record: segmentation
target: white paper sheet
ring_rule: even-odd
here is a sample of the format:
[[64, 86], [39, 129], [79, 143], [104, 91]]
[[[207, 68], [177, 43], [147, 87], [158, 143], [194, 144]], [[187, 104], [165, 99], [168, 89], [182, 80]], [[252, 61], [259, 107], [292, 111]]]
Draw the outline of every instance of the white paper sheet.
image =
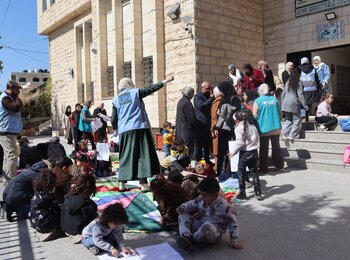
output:
[[[230, 162], [231, 172], [237, 172], [238, 168], [239, 158], [239, 151], [237, 154], [230, 159]], [[231, 153], [233, 151], [234, 147], [234, 145], [236, 141], [230, 141], [228, 142], [229, 146], [229, 152]], [[249, 169], [247, 166], [246, 170], [249, 171]]]
[[142, 258], [134, 252], [133, 253], [132, 255], [126, 255], [122, 253], [115, 257], [108, 253], [104, 253], [104, 254], [98, 256], [100, 260], [114, 260], [118, 259], [133, 260], [142, 260]]
[[96, 120], [91, 122], [92, 131], [96, 131], [103, 126], [103, 125], [100, 118], [96, 118], [94, 119]]
[[112, 120], [111, 119], [111, 118], [101, 113], [99, 113], [98, 116], [103, 119], [103, 120], [107, 122]]
[[104, 161], [109, 161], [110, 153], [110, 149], [109, 144], [105, 143], [98, 143], [96, 144], [97, 154], [97, 160]]
[[167, 243], [162, 243], [164, 244], [160, 244], [148, 246], [140, 248], [137, 248], [136, 250], [140, 257], [144, 260], [183, 260], [182, 256], [176, 251]]
[[145, 217], [155, 221], [161, 223], [161, 215], [159, 211], [157, 210], [152, 212], [142, 215], [144, 216], [142, 217]]

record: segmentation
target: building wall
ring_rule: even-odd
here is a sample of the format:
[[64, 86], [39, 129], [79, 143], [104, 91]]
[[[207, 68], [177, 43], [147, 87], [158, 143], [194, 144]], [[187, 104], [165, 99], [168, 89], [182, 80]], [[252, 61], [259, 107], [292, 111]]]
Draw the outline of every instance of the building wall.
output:
[[[263, 0], [264, 29], [265, 59], [269, 62], [272, 69], [280, 75], [284, 69], [284, 65], [286, 61], [288, 53], [331, 47], [350, 43], [350, 5], [300, 17], [296, 18], [295, 15], [295, 0]], [[336, 20], [344, 20], [345, 35], [342, 39], [319, 42], [317, 40], [317, 25], [326, 24], [325, 12], [326, 13], [335, 11], [337, 18]]]
[[195, 62], [196, 58], [195, 53], [196, 49], [195, 46], [196, 40], [191, 37], [185, 30], [186, 22], [182, 21], [185, 17], [188, 23], [194, 23], [194, 0], [185, 0], [181, 1], [181, 16], [182, 17], [173, 22], [167, 15], [168, 8], [180, 1], [174, 0], [164, 0], [165, 51], [165, 74], [167, 75], [172, 74], [175, 78], [175, 80], [167, 85], [166, 90], [166, 100], [167, 120], [174, 124], [175, 124], [176, 112], [176, 106], [178, 101], [182, 96], [180, 90], [187, 86], [190, 86], [196, 89], [196, 69]]
[[263, 44], [262, 1], [258, 0], [247, 1], [229, 0], [201, 0], [195, 2], [195, 17], [196, 23], [195, 27], [196, 45], [196, 53], [197, 81], [198, 85], [204, 80], [209, 80], [214, 84], [228, 79], [228, 64], [234, 64], [240, 68], [246, 63], [250, 63], [255, 67], [258, 60], [262, 59], [264, 55], [263, 50]]
[[[37, 87], [44, 84], [49, 79], [50, 75], [50, 73], [43, 73], [37, 72], [39, 73], [33, 72], [35, 73], [27, 72], [12, 72], [10, 78], [12, 79], [11, 80], [15, 81], [24, 88], [29, 87], [27, 88], [32, 88]], [[27, 80], [24, 82], [19, 82], [20, 78], [24, 78]], [[38, 78], [39, 80], [38, 82], [34, 82], [33, 80], [34, 78]], [[43, 80], [46, 79], [46, 81]]]

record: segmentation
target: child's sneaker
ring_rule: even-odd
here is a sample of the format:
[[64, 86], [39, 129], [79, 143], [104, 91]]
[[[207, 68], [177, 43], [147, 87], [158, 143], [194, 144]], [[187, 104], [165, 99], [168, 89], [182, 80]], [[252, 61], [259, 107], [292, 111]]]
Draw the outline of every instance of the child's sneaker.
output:
[[100, 251], [98, 247], [94, 246], [90, 247], [89, 246], [89, 251], [94, 255], [100, 254], [99, 253]]
[[185, 236], [178, 235], [177, 239], [176, 240], [178, 247], [187, 252], [189, 252], [193, 251], [194, 247], [193, 249], [193, 245], [192, 243], [188, 237], [183, 237]]
[[320, 130], [322, 131], [326, 131], [329, 129], [323, 124], [320, 125]]

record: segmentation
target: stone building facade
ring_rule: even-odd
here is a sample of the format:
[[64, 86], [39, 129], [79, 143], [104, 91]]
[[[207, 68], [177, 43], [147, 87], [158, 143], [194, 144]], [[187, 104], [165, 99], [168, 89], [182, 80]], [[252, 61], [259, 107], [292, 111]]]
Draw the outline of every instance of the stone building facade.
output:
[[[138, 87], [144, 87], [151, 83], [160, 81], [168, 74], [173, 74], [176, 78], [167, 87], [145, 99], [146, 108], [153, 127], [160, 127], [165, 120], [175, 123], [176, 104], [181, 96], [180, 91], [184, 86], [193, 86], [196, 90], [203, 80], [210, 80], [214, 85], [227, 78], [227, 65], [233, 63], [240, 67], [245, 63], [250, 63], [256, 66], [257, 60], [266, 59], [275, 73], [281, 75], [288, 57], [295, 53], [310, 52], [320, 49], [350, 44], [350, 5], [344, 5], [327, 10], [296, 17], [297, 0], [253, 0], [249, 1], [227, 0], [58, 0], [47, 5], [47, 0], [37, 0], [38, 22], [39, 34], [48, 35], [50, 42], [50, 52], [51, 74], [53, 83], [54, 113], [58, 116], [66, 106], [92, 98], [95, 104], [101, 101], [105, 103], [109, 114], [111, 110], [111, 99], [118, 93], [117, 84], [122, 77], [130, 76]], [[319, 42], [317, 27], [330, 23], [325, 18], [325, 12], [334, 11], [337, 17], [335, 21], [341, 21], [343, 33], [337, 38]], [[167, 14], [169, 7], [180, 4], [180, 16], [173, 21]], [[326, 2], [310, 0], [305, 2]]]
[[20, 72], [11, 72], [10, 77], [11, 80], [16, 82], [21, 86], [24, 88], [34, 88], [44, 84], [47, 82], [50, 76], [50, 72], [46, 70], [39, 69], [39, 70], [35, 69], [33, 70], [27, 70]]

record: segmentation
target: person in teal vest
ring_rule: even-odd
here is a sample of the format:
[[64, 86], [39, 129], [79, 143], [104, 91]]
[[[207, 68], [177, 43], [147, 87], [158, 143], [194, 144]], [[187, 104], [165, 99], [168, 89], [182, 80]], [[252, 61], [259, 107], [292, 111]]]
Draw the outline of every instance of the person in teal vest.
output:
[[23, 126], [20, 112], [23, 107], [23, 103], [19, 97], [21, 86], [17, 82], [13, 81], [9, 81], [6, 86], [6, 90], [0, 95], [0, 144], [2, 147], [4, 153], [3, 168], [4, 186], [16, 175], [17, 167], [17, 160], [19, 155], [17, 152], [17, 136], [23, 131]]
[[89, 110], [90, 109], [92, 105], [92, 102], [93, 101], [89, 100], [85, 102], [82, 110], [81, 111], [79, 122], [79, 129], [82, 133], [83, 131], [83, 139], [87, 139], [90, 140], [92, 147], [93, 151], [94, 149], [95, 151], [96, 147], [92, 133], [92, 129], [91, 124], [92, 121], [95, 121], [95, 118], [93, 118]]
[[284, 162], [279, 142], [279, 138], [281, 131], [281, 116], [279, 107], [279, 103], [278, 99], [273, 96], [269, 95], [269, 86], [266, 84], [261, 84], [258, 90], [260, 97], [255, 100], [253, 106], [253, 116], [257, 119], [260, 136], [259, 163], [259, 172], [264, 173], [268, 173], [268, 160], [269, 142], [271, 139], [272, 149], [272, 158], [273, 164], [276, 168], [280, 170], [284, 168]]
[[138, 179], [143, 191], [149, 190], [147, 183], [147, 178], [160, 173], [160, 166], [151, 132], [151, 128], [143, 100], [147, 96], [159, 90], [169, 82], [175, 79], [171, 76], [167, 76], [162, 82], [143, 88], [136, 88], [131, 79], [127, 78], [121, 79], [118, 86], [119, 91], [119, 95], [113, 98], [112, 118], [111, 121], [113, 129], [117, 129], [120, 141], [119, 146], [119, 157], [120, 161], [119, 170], [119, 190], [125, 190], [125, 182]]

